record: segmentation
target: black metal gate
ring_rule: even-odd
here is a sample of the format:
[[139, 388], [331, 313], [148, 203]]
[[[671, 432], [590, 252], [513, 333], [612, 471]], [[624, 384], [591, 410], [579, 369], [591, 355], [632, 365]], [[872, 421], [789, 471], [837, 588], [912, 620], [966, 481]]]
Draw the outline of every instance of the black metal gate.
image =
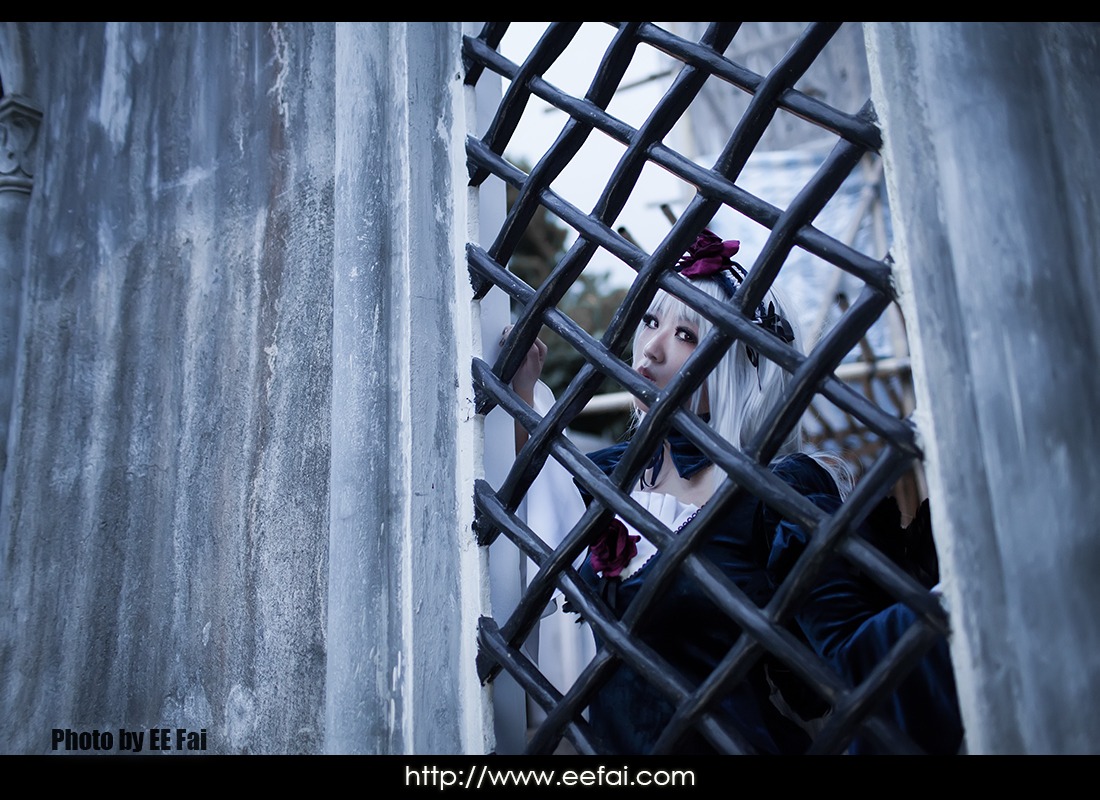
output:
[[[877, 152], [881, 142], [869, 101], [858, 114], [845, 113], [793, 88], [836, 33], [840, 23], [811, 23], [769, 72], [759, 75], [723, 56], [740, 24], [712, 23], [698, 41], [685, 40], [650, 22], [613, 23], [617, 30], [586, 96], [574, 98], [541, 77], [577, 33], [580, 23], [553, 23], [524, 62], [517, 66], [496, 51], [508, 23], [490, 23], [463, 43], [467, 83], [474, 84], [487, 68], [511, 81], [488, 131], [466, 143], [472, 184], [496, 176], [519, 192], [502, 227], [487, 245], [468, 244], [468, 264], [476, 297], [499, 285], [522, 310], [496, 364], [474, 359], [473, 376], [480, 414], [499, 404], [531, 434], [501, 487], [477, 482], [475, 531], [484, 546], [503, 534], [540, 567], [510, 618], [481, 620], [479, 667], [484, 682], [506, 669], [547, 714], [528, 744], [530, 753], [551, 753], [564, 735], [580, 753], [600, 753], [603, 747], [581, 714], [620, 660], [630, 664], [678, 708], [654, 749], [669, 751], [686, 731], [697, 730], [720, 752], [746, 752], [745, 741], [710, 710], [764, 656], [785, 664], [832, 709], [814, 735], [811, 752], [841, 752], [858, 731], [890, 751], [913, 751], [913, 741], [874, 711], [947, 628], [945, 613], [927, 589], [852, 531], [920, 457], [912, 425], [836, 378], [835, 369], [895, 298], [889, 258], [872, 258], [813, 227], [814, 218], [868, 152]], [[865, 681], [849, 687], [785, 625], [824, 564], [837, 552], [921, 616]], [[817, 394], [854, 419], [882, 443], [876, 458], [835, 513], [827, 514], [772, 474], [767, 465]], [[766, 607], [760, 608], [697, 552], [711, 522], [746, 490], [812, 533], [811, 543]], [[678, 674], [634, 633], [676, 570], [686, 571], [743, 633], [707, 679], [697, 686]], [[863, 288], [839, 320], [806, 356], [751, 323], [753, 313], [795, 247], [811, 253], [856, 278]], [[745, 451], [733, 447], [682, 405], [734, 342], [740, 340], [793, 374], [790, 390]], [[674, 426], [729, 475], [695, 521], [679, 535], [632, 506], [623, 490], [636, 482], [646, 458]], [[782, 108], [837, 138], [829, 157], [786, 208], [778, 208], [739, 187], [738, 176], [774, 117]], [[621, 620], [613, 616], [570, 566], [613, 512], [631, 520], [662, 552], [662, 567]], [[618, 358], [659, 287], [685, 301], [715, 323], [692, 357], [698, 369], [686, 370], [660, 394]], [[714, 301], [671, 268], [722, 205], [771, 230], [731, 305]], [[560, 588], [606, 643], [564, 697], [520, 650], [554, 590]], [[561, 433], [592, 397], [606, 375], [648, 404], [649, 410], [616, 472], [607, 477]], [[708, 79], [726, 81], [751, 97], [712, 168], [704, 169], [662, 142]], [[646, 252], [613, 228], [646, 163], [656, 164], [696, 187], [694, 196], [655, 251]], [[559, 461], [596, 500], [559, 547], [551, 550], [513, 513], [547, 458]], [[602, 339], [593, 339], [558, 308], [558, 303], [601, 248], [638, 273]], [[511, 377], [544, 324], [583, 355], [585, 363], [549, 412], [540, 417], [510, 389]], [[646, 123], [635, 129], [605, 112], [637, 47], [655, 47], [684, 64]], [[584, 213], [557, 195], [549, 185], [592, 134], [610, 136], [626, 148], [592, 213]], [[576, 241], [536, 291], [505, 269], [522, 234], [540, 204], [577, 232]], [[501, 157], [530, 96], [535, 94], [570, 116], [553, 146], [527, 174]]]

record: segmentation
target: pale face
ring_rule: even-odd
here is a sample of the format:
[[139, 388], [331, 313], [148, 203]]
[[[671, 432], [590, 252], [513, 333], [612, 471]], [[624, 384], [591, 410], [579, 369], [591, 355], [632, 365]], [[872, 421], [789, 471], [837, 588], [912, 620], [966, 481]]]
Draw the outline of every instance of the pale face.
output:
[[[682, 366], [698, 345], [699, 335], [697, 326], [672, 313], [650, 310], [643, 318], [642, 326], [635, 338], [633, 353], [633, 369], [654, 383], [662, 390], [680, 370]], [[704, 394], [699, 411], [704, 412], [710, 409]], [[644, 405], [636, 399], [639, 408], [645, 410]]]

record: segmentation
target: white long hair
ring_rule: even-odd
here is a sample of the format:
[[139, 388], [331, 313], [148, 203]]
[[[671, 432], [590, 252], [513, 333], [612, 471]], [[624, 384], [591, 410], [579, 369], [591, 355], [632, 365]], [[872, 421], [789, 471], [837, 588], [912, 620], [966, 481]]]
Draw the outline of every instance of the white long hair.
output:
[[[737, 340], [704, 381], [710, 412], [710, 424], [721, 436], [743, 451], [760, 430], [768, 414], [779, 404], [793, 376], [785, 370], [758, 352], [759, 369], [750, 362], [745, 344]], [[660, 319], [675, 318], [695, 327], [701, 340], [714, 326], [707, 318], [674, 296], [659, 289], [648, 311]], [[842, 494], [846, 494], [852, 484], [851, 475], [842, 459], [834, 454], [821, 452], [811, 454], [833, 477]], [[798, 321], [788, 311], [788, 305], [773, 286], [764, 299], [764, 305], [774, 304], [776, 313], [790, 324], [795, 338], [790, 345], [803, 354], [804, 346]], [[775, 459], [802, 450], [802, 428], [800, 420], [791, 429], [778, 448]], [[721, 302], [728, 303], [730, 299], [724, 287], [716, 280], [709, 278], [695, 278], [691, 283]], [[689, 408], [698, 414], [703, 395], [702, 387], [691, 396]], [[716, 469], [715, 480], [720, 481], [722, 472]], [[644, 330], [644, 324], [638, 327], [635, 338]], [[644, 412], [636, 409], [635, 413], [639, 421]]]

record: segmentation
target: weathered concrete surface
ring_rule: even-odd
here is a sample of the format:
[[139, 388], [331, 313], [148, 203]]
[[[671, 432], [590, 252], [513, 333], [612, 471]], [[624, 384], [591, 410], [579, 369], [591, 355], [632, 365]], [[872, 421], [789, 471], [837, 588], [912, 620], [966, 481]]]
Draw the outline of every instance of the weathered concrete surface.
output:
[[336, 26], [336, 137], [337, 183], [332, 441], [332, 529], [327, 720], [329, 751], [365, 753], [446, 753], [487, 751], [487, 694], [476, 678], [474, 645], [478, 612], [484, 605], [483, 555], [475, 545], [471, 531], [475, 420], [469, 367], [472, 355], [471, 289], [464, 265], [465, 219], [464, 116], [459, 23]]
[[48, 753], [54, 727], [90, 731], [127, 729], [206, 729], [207, 753], [482, 753], [491, 747], [487, 691], [476, 681], [475, 621], [485, 605], [484, 561], [470, 530], [477, 427], [469, 373], [474, 311], [462, 261], [467, 232], [463, 141], [466, 128], [458, 23], [5, 25], [0, 44], [17, 42], [22, 56], [0, 61], [42, 107], [41, 157], [23, 234], [27, 241], [8, 453], [0, 519], [0, 752]]
[[333, 29], [315, 25], [79, 23], [30, 25], [37, 59], [41, 162], [29, 211], [27, 289], [0, 534], [0, 691], [0, 752], [49, 752], [51, 729], [207, 728], [209, 752], [319, 752], [324, 736], [333, 218]]
[[1100, 111], [1095, 88], [1100, 69], [1100, 27], [1094, 24], [954, 23], [888, 23], [866, 27], [874, 101], [881, 119], [904, 302], [912, 329], [914, 374], [941, 560], [955, 630], [952, 648], [971, 753], [1100, 753], [1100, 582], [1100, 501], [1100, 426], [1095, 411], [1100, 392], [1100, 225]]

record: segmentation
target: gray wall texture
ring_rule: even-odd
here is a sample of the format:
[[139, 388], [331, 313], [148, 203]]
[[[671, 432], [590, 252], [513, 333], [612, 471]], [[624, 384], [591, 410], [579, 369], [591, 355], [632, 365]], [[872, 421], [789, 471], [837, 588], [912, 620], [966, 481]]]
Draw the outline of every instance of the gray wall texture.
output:
[[1100, 589], [1100, 501], [1100, 430], [1095, 411], [1100, 395], [1100, 158], [1100, 107], [1095, 98], [1100, 71], [1100, 25], [1093, 23], [886, 23], [867, 26], [874, 99], [884, 130], [886, 164], [902, 286], [911, 333], [920, 427], [926, 452], [936, 534], [954, 631], [952, 650], [970, 753], [1100, 753]]
[[308, 26], [36, 25], [43, 69], [36, 99], [46, 111], [40, 132], [41, 163], [29, 211], [22, 369], [14, 405], [11, 461], [5, 477], [2, 671], [6, 750], [36, 752], [49, 749], [51, 728], [220, 727], [219, 750], [319, 751], [323, 734], [328, 506], [333, 167], [332, 34]]
[[[0, 679], [0, 753], [49, 753], [53, 730], [205, 729], [213, 753], [481, 753], [493, 747], [487, 698], [474, 673], [475, 619], [486, 602], [485, 555], [472, 544], [469, 487], [481, 454], [468, 377], [479, 311], [464, 299], [463, 245], [469, 229], [462, 187], [464, 114], [458, 23], [325, 24], [5, 23], [0, 25], [0, 314]], [[890, 24], [868, 26], [867, 46], [877, 108], [883, 123], [903, 298], [913, 330], [913, 361], [946, 589], [955, 628], [953, 651], [971, 752], [1100, 752], [1100, 650], [1097, 515], [1100, 294], [1097, 239], [1100, 36], [1097, 25]], [[40, 109], [35, 147], [21, 134]]]
[[[481, 751], [478, 683], [462, 688], [463, 670], [426, 667], [463, 659], [460, 566], [455, 471], [459, 379], [454, 352], [456, 247], [450, 143], [435, 128], [463, 130], [464, 121], [440, 119], [459, 97], [458, 25], [208, 24], [3, 24], [0, 75], [6, 95], [30, 97], [43, 112], [34, 187], [22, 228], [26, 256], [0, 289], [21, 317], [5, 333], [17, 346], [5, 365], [13, 391], [0, 521], [0, 752], [50, 752], [52, 728], [112, 730], [122, 727], [207, 729], [207, 752], [246, 753]], [[410, 375], [416, 378], [421, 443], [408, 444]], [[419, 114], [422, 137], [402, 157], [382, 151], [408, 139], [407, 117]], [[424, 269], [424, 286], [409, 288], [409, 240]], [[408, 369], [408, 353], [432, 339], [432, 363]], [[414, 672], [407, 638], [432, 636]], [[406, 542], [414, 527], [433, 542], [427, 557]], [[416, 570], [421, 608], [410, 606], [408, 563]], [[465, 722], [463, 691], [473, 698], [473, 724]], [[411, 162], [434, 179], [409, 181]], [[426, 724], [412, 724], [414, 698]], [[423, 482], [414, 503], [410, 475]], [[448, 476], [435, 491], [431, 470]]]

